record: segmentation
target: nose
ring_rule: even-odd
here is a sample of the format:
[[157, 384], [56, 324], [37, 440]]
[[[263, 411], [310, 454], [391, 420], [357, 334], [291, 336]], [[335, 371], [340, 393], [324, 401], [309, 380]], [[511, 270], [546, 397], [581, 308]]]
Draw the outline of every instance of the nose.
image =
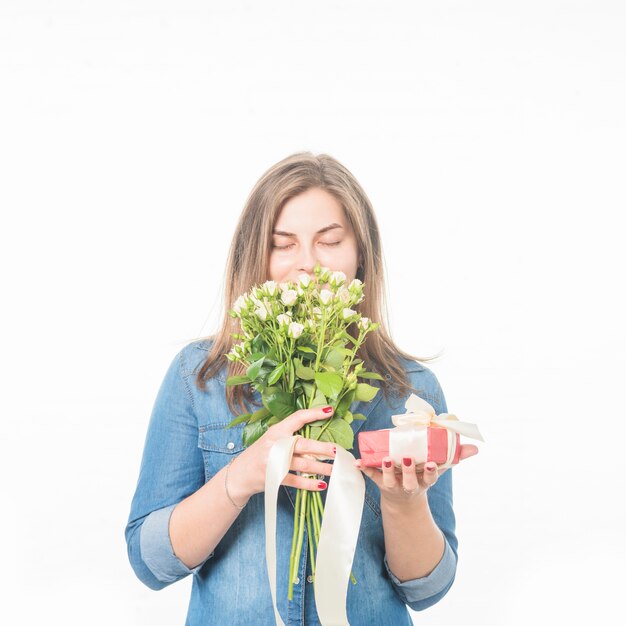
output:
[[314, 249], [306, 245], [301, 245], [300, 254], [297, 260], [297, 270], [299, 273], [303, 272], [313, 276], [315, 266], [318, 260]]

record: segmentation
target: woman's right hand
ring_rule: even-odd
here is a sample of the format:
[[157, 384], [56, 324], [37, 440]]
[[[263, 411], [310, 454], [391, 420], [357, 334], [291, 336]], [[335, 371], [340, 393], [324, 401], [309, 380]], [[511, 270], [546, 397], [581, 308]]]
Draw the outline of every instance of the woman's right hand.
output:
[[[333, 407], [318, 407], [316, 408], [298, 410], [270, 428], [255, 442], [244, 450], [234, 461], [229, 468], [228, 479], [229, 492], [234, 501], [242, 505], [253, 495], [264, 491], [267, 461], [270, 450], [277, 440], [291, 436], [308, 423], [333, 416]], [[313, 456], [321, 456], [333, 459], [335, 456], [336, 444], [301, 437], [296, 441], [291, 461], [290, 470], [310, 474], [331, 475], [332, 465], [314, 459]], [[326, 482], [289, 473], [281, 484], [292, 487], [314, 491], [320, 491], [326, 488]]]

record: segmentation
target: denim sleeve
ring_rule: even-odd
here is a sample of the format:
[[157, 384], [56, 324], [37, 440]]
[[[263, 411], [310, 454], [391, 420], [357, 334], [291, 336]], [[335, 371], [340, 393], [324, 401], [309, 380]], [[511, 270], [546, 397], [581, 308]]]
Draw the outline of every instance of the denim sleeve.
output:
[[185, 348], [173, 360], [160, 387], [152, 412], [145, 441], [138, 479], [125, 532], [129, 561], [138, 578], [151, 589], [159, 590], [198, 570], [204, 563], [190, 570], [173, 552], [169, 534], [169, 521], [172, 511], [179, 502], [199, 489], [204, 483], [204, 466], [201, 452], [198, 447], [198, 430], [189, 382], [185, 374]]
[[[439, 478], [434, 486], [428, 490], [427, 495], [430, 509], [435, 522], [443, 534], [445, 546], [442, 558], [430, 574], [424, 577], [401, 582], [390, 570], [385, 556], [384, 563], [395, 590], [401, 599], [413, 610], [418, 611], [423, 610], [435, 604], [444, 597], [453, 584], [456, 573], [458, 543], [455, 532], [455, 517], [453, 509], [452, 492], [452, 469], [448, 468]], [[432, 380], [429, 390], [434, 402], [433, 407], [438, 414], [448, 411], [444, 395], [436, 378], [432, 372], [428, 372]]]

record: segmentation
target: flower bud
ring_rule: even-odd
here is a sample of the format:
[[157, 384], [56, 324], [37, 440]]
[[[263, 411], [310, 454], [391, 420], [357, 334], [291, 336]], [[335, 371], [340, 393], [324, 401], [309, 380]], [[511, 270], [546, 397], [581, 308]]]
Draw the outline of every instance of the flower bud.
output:
[[302, 324], [295, 322], [290, 322], [288, 333], [290, 337], [296, 339], [301, 336], [304, 329], [304, 327]]
[[348, 319], [353, 316], [357, 314], [357, 312], [349, 308], [344, 308], [343, 311], [343, 317], [344, 319]]
[[333, 297], [333, 293], [329, 290], [325, 289], [322, 289], [319, 294], [319, 298], [323, 304], [328, 304]]
[[296, 290], [288, 289], [282, 292], [281, 298], [282, 302], [287, 306], [291, 306], [296, 303], [297, 298], [297, 294]]

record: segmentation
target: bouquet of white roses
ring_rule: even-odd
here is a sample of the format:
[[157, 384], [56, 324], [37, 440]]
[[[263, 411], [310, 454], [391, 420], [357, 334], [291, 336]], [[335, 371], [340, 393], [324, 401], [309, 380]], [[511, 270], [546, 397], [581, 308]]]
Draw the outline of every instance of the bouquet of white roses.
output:
[[[247, 369], [245, 375], [229, 377], [227, 385], [249, 384], [261, 394], [263, 407], [254, 413], [239, 415], [228, 426], [244, 423], [243, 445], [251, 445], [271, 426], [300, 409], [329, 405], [334, 407], [333, 417], [308, 424], [298, 434], [308, 438], [335, 443], [347, 449], [352, 449], [354, 436], [350, 423], [355, 419], [366, 419], [363, 415], [350, 413], [353, 401], [372, 401], [379, 389], [357, 379], [383, 379], [379, 374], [366, 371], [363, 361], [355, 356], [367, 335], [379, 326], [351, 308], [363, 300], [363, 283], [356, 278], [346, 287], [346, 275], [317, 265], [314, 270], [314, 279], [303, 273], [296, 284], [267, 281], [238, 298], [229, 314], [239, 319], [241, 332], [232, 336], [239, 341], [226, 356], [229, 360], [243, 363]], [[290, 601], [302, 548], [304, 523], [307, 525], [313, 575], [323, 511], [321, 493], [298, 489], [296, 497], [288, 595]], [[354, 336], [347, 332], [352, 325]]]

